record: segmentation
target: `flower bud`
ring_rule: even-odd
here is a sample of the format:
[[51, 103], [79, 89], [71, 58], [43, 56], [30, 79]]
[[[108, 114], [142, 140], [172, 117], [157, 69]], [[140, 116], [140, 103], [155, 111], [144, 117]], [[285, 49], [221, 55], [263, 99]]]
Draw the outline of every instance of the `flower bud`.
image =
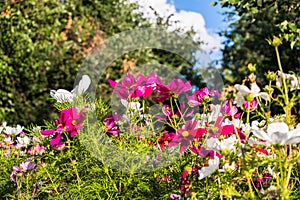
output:
[[247, 67], [249, 68], [247, 69], [251, 72], [249, 73], [252, 73], [256, 72], [256, 64], [253, 65], [252, 63], [249, 63]]
[[281, 45], [282, 43], [281, 39], [275, 36], [273, 36], [273, 40], [271, 41], [272, 40], [267, 40], [270, 45], [274, 47], [277, 47]]
[[246, 96], [244, 97], [246, 101], [250, 102], [250, 100], [251, 102], [254, 98], [253, 94], [249, 93], [251, 94], [244, 95]]
[[275, 73], [272, 71], [268, 71], [268, 73], [266, 75], [267, 80], [272, 81], [276, 80], [276, 73]]
[[211, 99], [208, 95], [205, 95], [202, 100], [203, 100], [204, 103], [208, 103], [212, 100]]

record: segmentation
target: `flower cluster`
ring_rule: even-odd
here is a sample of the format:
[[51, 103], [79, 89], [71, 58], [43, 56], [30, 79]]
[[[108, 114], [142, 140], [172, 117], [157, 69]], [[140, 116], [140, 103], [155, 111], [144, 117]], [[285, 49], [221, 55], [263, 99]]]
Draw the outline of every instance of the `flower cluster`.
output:
[[[135, 125], [134, 131], [141, 132], [141, 124], [135, 123], [138, 119], [145, 119], [144, 116], [148, 116], [149, 104], [144, 102], [148, 100], [159, 103], [161, 109], [159, 114], [154, 117], [164, 123], [161, 129], [155, 134], [158, 138], [155, 144], [158, 149], [163, 151], [167, 148], [179, 147], [179, 153], [182, 154], [196, 156], [198, 161], [191, 163], [191, 167], [186, 168], [182, 173], [182, 179], [180, 183], [180, 187], [181, 195], [175, 194], [171, 194], [171, 199], [180, 199], [180, 197], [189, 195], [192, 184], [192, 177], [198, 175], [198, 179], [200, 180], [217, 171], [225, 173], [228, 171], [236, 170], [242, 163], [244, 154], [255, 152], [262, 158], [275, 158], [270, 153], [271, 150], [263, 145], [286, 144], [295, 144], [300, 142], [299, 130], [300, 124], [292, 130], [286, 123], [280, 122], [276, 122], [258, 127], [254, 122], [250, 127], [250, 117], [258, 119], [262, 122], [266, 119], [264, 115], [260, 113], [263, 108], [261, 105], [270, 103], [271, 98], [271, 94], [267, 92], [262, 92], [257, 84], [255, 75], [252, 72], [243, 82], [243, 84], [236, 84], [235, 88], [238, 92], [234, 95], [228, 95], [228, 98], [220, 98], [221, 102], [219, 105], [212, 104], [212, 99], [222, 97], [218, 91], [205, 87], [194, 91], [192, 95], [186, 95], [191, 89], [190, 83], [177, 78], [172, 79], [167, 85], [153, 72], [148, 76], [138, 74], [136, 78], [130, 73], [119, 83], [109, 79], [109, 84], [113, 87], [116, 94], [121, 100], [121, 104], [124, 105], [129, 112], [122, 116], [117, 113], [110, 115], [104, 120], [106, 127], [106, 132], [120, 139], [120, 131], [119, 122], [126, 121]], [[270, 179], [267, 172], [260, 178], [254, 172], [252, 180], [254, 186], [259, 189], [264, 182]], [[291, 90], [295, 90], [295, 79], [292, 77]], [[226, 158], [230, 154], [236, 155], [236, 160]], [[143, 123], [145, 127], [149, 123]], [[138, 117], [131, 117], [134, 115], [138, 115]], [[203, 108], [199, 112], [199, 108]]]
[[[155, 117], [165, 124], [156, 134], [158, 138], [155, 144], [157, 148], [163, 151], [167, 148], [179, 147], [180, 154], [187, 153], [192, 153], [202, 159], [202, 163], [193, 163], [192, 167], [194, 175], [199, 174], [199, 180], [209, 175], [219, 169], [219, 159], [224, 158], [220, 151], [227, 150], [236, 150], [235, 146], [238, 142], [245, 143], [246, 139], [245, 133], [239, 128], [234, 129], [233, 119], [239, 118], [238, 109], [231, 100], [227, 100], [220, 106], [212, 104], [212, 99], [221, 97], [218, 91], [206, 87], [194, 91], [193, 95], [185, 95], [191, 88], [190, 83], [177, 78], [172, 79], [167, 85], [154, 72], [147, 76], [138, 74], [136, 79], [130, 72], [120, 83], [110, 80], [109, 82], [117, 96], [121, 99], [121, 103], [133, 114], [138, 115], [146, 115], [149, 114], [143, 111], [150, 110], [146, 107], [140, 105], [147, 105], [144, 101], [149, 99], [159, 103], [161, 110], [160, 115]], [[114, 117], [110, 114], [104, 121], [106, 128], [106, 132], [119, 138], [120, 129], [118, 126], [118, 121], [126, 120], [136, 125], [135, 120], [141, 117], [121, 117], [115, 112]], [[181, 188], [182, 195], [187, 195], [192, 182], [188, 178], [186, 169], [182, 175]], [[197, 107], [202, 105], [208, 108], [197, 119]], [[141, 126], [134, 130], [140, 131]]]
[[46, 130], [42, 130], [40, 131], [41, 135], [46, 136], [51, 136], [50, 145], [54, 147], [54, 149], [64, 149], [66, 137], [68, 137], [72, 138], [76, 135], [78, 134], [78, 130], [82, 129], [82, 124], [84, 120], [84, 113], [85, 109], [82, 109], [79, 113], [76, 108], [72, 107], [68, 109], [63, 109], [60, 114], [58, 120], [56, 120], [56, 126], [54, 129]]
[[[260, 199], [277, 196], [288, 198], [292, 179], [296, 182], [293, 171], [294, 166], [298, 166], [300, 157], [299, 148], [296, 144], [300, 144], [300, 126], [293, 114], [292, 106], [300, 100], [298, 76], [291, 74], [286, 74], [281, 71], [266, 74], [270, 84], [262, 90], [258, 85], [254, 73], [256, 68], [251, 66], [250, 75], [245, 78], [241, 84], [236, 84], [231, 91], [230, 95], [221, 96], [219, 91], [205, 87], [193, 90], [190, 82], [179, 78], [174, 78], [167, 83], [153, 72], [148, 76], [141, 74], [135, 76], [129, 73], [119, 82], [108, 80], [120, 102], [113, 102], [126, 110], [111, 114], [105, 113], [101, 131], [106, 133], [110, 138], [109, 145], [116, 143], [126, 150], [136, 150], [140, 145], [159, 152], [155, 157], [155, 164], [159, 164], [163, 159], [163, 153], [176, 152], [179, 157], [178, 161], [162, 174], [155, 172], [156, 179], [155, 184], [167, 185], [176, 183], [178, 192], [173, 190], [166, 194], [172, 199], [194, 198], [197, 185], [206, 179], [222, 188], [219, 195], [231, 198], [239, 196], [239, 192], [247, 195], [254, 199], [256, 194]], [[80, 162], [77, 157], [72, 155], [71, 148], [74, 138], [82, 128], [86, 115], [87, 106], [80, 110], [73, 107], [62, 109], [54, 125], [48, 124], [48, 129], [42, 130], [35, 128], [34, 132], [39, 133], [39, 138], [26, 133], [23, 126], [10, 127], [4, 122], [0, 128], [0, 149], [5, 157], [16, 156], [23, 159], [12, 165], [12, 171], [10, 177], [12, 184], [19, 185], [24, 177], [32, 176], [33, 172], [39, 171], [38, 164], [42, 168], [47, 165], [43, 161], [51, 158], [45, 156], [45, 152], [50, 151], [68, 157], [71, 162], [65, 165], [68, 171], [74, 169], [74, 173], [69, 173], [81, 187], [81, 181], [79, 173], [76, 167]], [[78, 85], [70, 92], [63, 90], [51, 91], [51, 96], [62, 104], [73, 101], [87, 90], [91, 82], [88, 76], [84, 75]], [[38, 178], [33, 181], [33, 193], [37, 192], [41, 185], [47, 185], [48, 180]], [[62, 185], [66, 184], [64, 179], [61, 185], [46, 191], [50, 194], [58, 193]], [[223, 188], [228, 182], [230, 177], [239, 191], [231, 187]], [[284, 112], [277, 115], [270, 112], [273, 106], [280, 111]], [[66, 143], [70, 149], [66, 155], [64, 151], [54, 151], [59, 149], [64, 150]], [[110, 170], [103, 170], [111, 179]], [[150, 156], [145, 158], [146, 165], [150, 159]], [[50, 148], [45, 148], [44, 144], [50, 144]], [[243, 192], [244, 188], [248, 188], [249, 192]], [[272, 81], [276, 82], [272, 89]], [[62, 170], [62, 165], [57, 168]]]
[[25, 128], [19, 125], [15, 127], [9, 127], [5, 121], [0, 128], [0, 148], [1, 148], [5, 149], [4, 154], [4, 156], [8, 156], [13, 148], [15, 148], [20, 151], [21, 155], [25, 154], [32, 155], [36, 155], [40, 154], [40, 155], [44, 153], [46, 148], [42, 145], [40, 140], [36, 136], [32, 137], [28, 135], [26, 135], [23, 130]]
[[11, 181], [15, 181], [15, 177], [19, 174], [23, 177], [24, 177], [26, 172], [29, 171], [33, 170], [36, 166], [37, 165], [29, 160], [25, 161], [27, 162], [23, 162], [18, 166], [14, 166], [13, 169], [12, 174], [11, 172], [10, 179]]

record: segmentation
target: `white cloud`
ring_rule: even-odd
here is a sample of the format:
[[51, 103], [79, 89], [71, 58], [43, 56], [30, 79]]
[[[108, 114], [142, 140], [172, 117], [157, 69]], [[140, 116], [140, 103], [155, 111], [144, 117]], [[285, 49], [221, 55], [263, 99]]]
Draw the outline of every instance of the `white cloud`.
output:
[[[142, 13], [145, 18], [149, 20], [150, 23], [156, 23], [156, 18], [154, 11], [156, 11], [158, 15], [166, 20], [168, 16], [173, 15], [169, 20], [170, 24], [169, 30], [173, 30], [179, 28], [185, 32], [193, 28], [196, 33], [193, 40], [203, 42], [202, 49], [207, 52], [212, 52], [212, 55], [219, 57], [220, 55], [220, 50], [222, 47], [221, 41], [222, 41], [221, 37], [217, 34], [209, 30], [205, 26], [205, 21], [202, 15], [199, 13], [188, 11], [180, 10], [182, 11], [177, 12], [174, 4], [168, 3], [167, 4], [167, 0], [129, 0], [129, 2], [136, 3], [140, 6], [138, 11]], [[152, 11], [151, 7], [154, 9]]]

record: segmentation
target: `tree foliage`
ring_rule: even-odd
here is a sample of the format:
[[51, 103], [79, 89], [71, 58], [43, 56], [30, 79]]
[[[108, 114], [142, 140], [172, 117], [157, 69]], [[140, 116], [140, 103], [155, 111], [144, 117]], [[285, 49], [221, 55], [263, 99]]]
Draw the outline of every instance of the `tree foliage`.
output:
[[[64, 88], [68, 90], [72, 89], [77, 71], [88, 54], [106, 39], [117, 33], [139, 27], [147, 27], [151, 26], [141, 15], [133, 11], [137, 5], [128, 3], [122, 0], [81, 0], [77, 1], [65, 0], [42, 1], [36, 0], [2, 1], [0, 12], [0, 86], [0, 120], [15, 124], [17, 123], [25, 125], [31, 123], [41, 124], [44, 119], [49, 119], [49, 115], [53, 117], [54, 107], [49, 107], [52, 101], [48, 92], [52, 89]], [[190, 69], [192, 64], [188, 64], [179, 57], [160, 50], [149, 50], [145, 49], [122, 56], [111, 65], [106, 76], [102, 81], [106, 83], [108, 78], [117, 79], [135, 66], [155, 60], [161, 64], [166, 64], [183, 69], [184, 74], [194, 74]], [[106, 84], [99, 87], [98, 94], [102, 96], [110, 92]], [[158, 21], [158, 25], [167, 26], [167, 22]], [[195, 51], [191, 48], [190, 53]]]
[[241, 82], [247, 74], [247, 65], [250, 63], [257, 64], [257, 74], [259, 82], [265, 83], [265, 78], [264, 74], [269, 70], [278, 70], [274, 48], [268, 45], [266, 39], [271, 39], [275, 36], [280, 37], [283, 41], [283, 45], [280, 46], [280, 53], [285, 72], [292, 70], [298, 74], [300, 71], [300, 19], [299, 21], [300, 2], [296, 0], [229, 0], [220, 0], [222, 8], [230, 8], [230, 11], [224, 14], [231, 22], [229, 28], [222, 33], [226, 40], [224, 44], [222, 67], [224, 71], [226, 81], [231, 83], [236, 82]]

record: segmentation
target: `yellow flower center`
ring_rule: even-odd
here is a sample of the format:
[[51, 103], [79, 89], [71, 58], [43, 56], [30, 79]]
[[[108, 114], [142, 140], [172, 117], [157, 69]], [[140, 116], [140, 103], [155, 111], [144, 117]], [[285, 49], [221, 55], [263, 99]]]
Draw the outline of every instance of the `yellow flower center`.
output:
[[192, 171], [192, 167], [188, 166], [186, 168], [185, 166], [185, 171], [191, 172]]
[[74, 120], [72, 120], [72, 125], [76, 125], [76, 121]]
[[187, 137], [189, 135], [188, 131], [183, 131], [182, 134], [183, 137]]

